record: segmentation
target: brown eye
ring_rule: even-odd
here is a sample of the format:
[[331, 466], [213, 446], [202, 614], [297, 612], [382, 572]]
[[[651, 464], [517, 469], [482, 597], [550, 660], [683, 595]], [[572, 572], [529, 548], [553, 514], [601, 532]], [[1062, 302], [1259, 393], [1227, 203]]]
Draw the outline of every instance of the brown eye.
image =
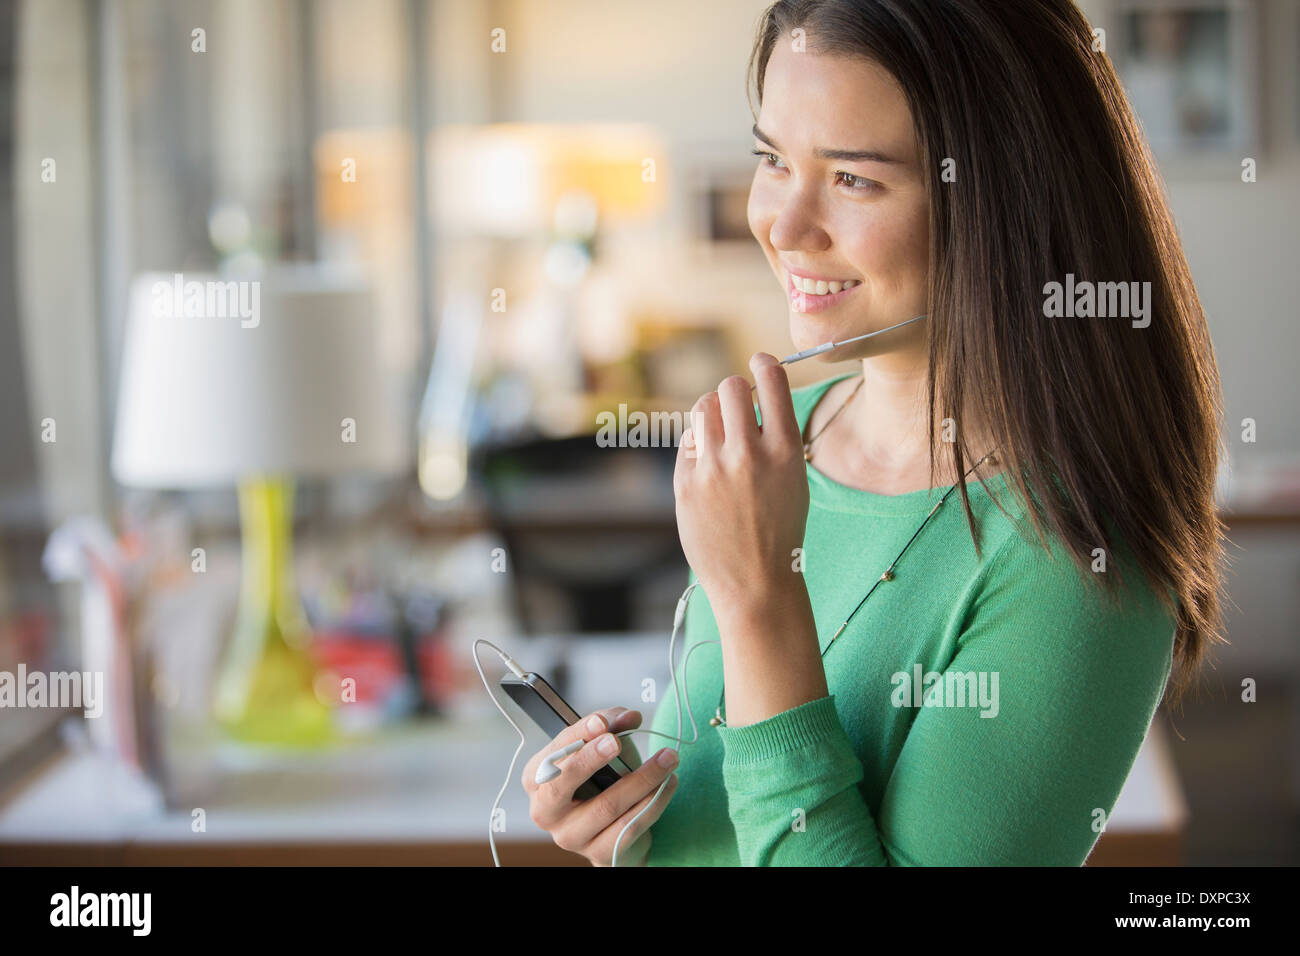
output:
[[[843, 171], [836, 172], [837, 181], [854, 191], [871, 192], [884, 188], [877, 182], [861, 177], [856, 176]], [[845, 177], [849, 182], [844, 182], [837, 177]]]

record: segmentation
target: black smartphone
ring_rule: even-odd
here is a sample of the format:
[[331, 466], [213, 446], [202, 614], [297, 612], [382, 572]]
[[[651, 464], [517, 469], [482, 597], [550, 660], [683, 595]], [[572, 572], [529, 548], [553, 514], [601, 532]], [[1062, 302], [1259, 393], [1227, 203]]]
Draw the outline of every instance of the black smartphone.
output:
[[[522, 678], [508, 673], [500, 679], [500, 686], [543, 732], [551, 740], [565, 729], [579, 722], [581, 717], [540, 675], [529, 673]], [[607, 765], [601, 767], [575, 791], [575, 797], [585, 801], [611, 786], [632, 770], [620, 756], [614, 756]]]

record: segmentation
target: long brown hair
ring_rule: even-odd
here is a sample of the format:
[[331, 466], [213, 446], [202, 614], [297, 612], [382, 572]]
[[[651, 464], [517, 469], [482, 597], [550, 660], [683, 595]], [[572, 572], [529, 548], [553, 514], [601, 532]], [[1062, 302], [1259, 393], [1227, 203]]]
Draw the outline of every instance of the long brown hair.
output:
[[[1131, 560], [1177, 621], [1169, 699], [1177, 702], [1194, 677], [1209, 646], [1221, 640], [1222, 525], [1213, 500], [1221, 441], [1222, 398], [1217, 366], [1204, 317], [1155, 167], [1111, 63], [1072, 0], [777, 0], [761, 17], [746, 79], [761, 103], [765, 70], [774, 46], [800, 27], [807, 52], [872, 59], [893, 75], [907, 98], [925, 162], [929, 198], [929, 387], [931, 484], [936, 466], [935, 421], [951, 417], [958, 440], [950, 444], [954, 474], [966, 473], [962, 413], [970, 409], [988, 426], [1011, 487], [1045, 548], [1045, 531], [1062, 542], [1081, 572], [1115, 600], [1124, 584], [1120, 556]], [[1049, 282], [1066, 283], [1068, 273], [1081, 283], [1150, 282], [1145, 328], [1123, 318], [1048, 318], [1044, 303]], [[964, 483], [957, 482], [977, 554], [981, 544]], [[1102, 548], [1114, 573], [1091, 574], [1094, 548]]]

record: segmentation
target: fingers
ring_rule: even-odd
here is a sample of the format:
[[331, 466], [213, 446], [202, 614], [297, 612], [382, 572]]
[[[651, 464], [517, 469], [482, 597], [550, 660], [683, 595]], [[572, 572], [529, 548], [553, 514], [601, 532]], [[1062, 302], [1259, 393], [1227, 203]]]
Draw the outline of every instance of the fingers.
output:
[[673, 481], [674, 496], [676, 501], [680, 502], [685, 491], [689, 485], [698, 454], [693, 428], [687, 427], [682, 434], [674, 466]]
[[[634, 808], [643, 807], [655, 790], [669, 777], [676, 766], [676, 753], [665, 747], [651, 760], [601, 793], [582, 804], [566, 817], [552, 833], [555, 843], [565, 849], [580, 851], [601, 836], [605, 830]], [[666, 753], [673, 755], [668, 766], [664, 766], [661, 757]], [[651, 818], [658, 819], [653, 809], [637, 825]], [[666, 804], [670, 785], [658, 804]], [[635, 836], [630, 831], [623, 843], [627, 843]]]
[[561, 774], [549, 782], [536, 786], [530, 797], [530, 811], [535, 823], [551, 832], [556, 824], [560, 824], [573, 808], [576, 790], [598, 770], [620, 755], [622, 740], [610, 733], [603, 733], [583, 745], [581, 749], [561, 759], [554, 764]]
[[535, 778], [538, 765], [549, 754], [579, 739], [590, 741], [609, 729], [609, 718], [605, 715], [612, 711], [625, 710], [621, 708], [611, 708], [605, 711], [595, 711], [555, 736], [545, 747], [533, 754], [525, 766], [521, 778], [525, 791], [531, 794], [538, 789]]
[[[794, 410], [788, 377], [776, 357], [766, 353], [755, 353], [749, 364], [755, 378], [754, 389], [742, 376], [730, 376], [721, 383], [717, 391], [701, 396], [691, 410], [691, 426], [683, 436], [678, 455], [675, 477], [683, 476], [694, 459], [711, 459], [715, 462], [725, 442], [750, 448], [764, 436], [770, 436], [774, 444], [789, 446], [800, 444], [800, 432]], [[754, 411], [753, 390], [756, 388], [763, 425], [760, 430]]]
[[795, 413], [787, 374], [776, 358], [768, 353], [757, 353], [750, 359], [750, 368], [755, 377], [762, 422], [762, 432], [764, 436], [772, 436], [786, 443], [801, 443], [801, 437]]
[[716, 457], [722, 441], [723, 429], [717, 393], [708, 393], [697, 400], [689, 413], [689, 424], [682, 435], [674, 467], [673, 484], [675, 498], [680, 502], [702, 457], [708, 455], [712, 463], [716, 463]]
[[[620, 816], [600, 833], [587, 850], [588, 857], [608, 862], [612, 861], [614, 846], [626, 826], [627, 830], [618, 844], [619, 852], [619, 865], [639, 865], [648, 854], [649, 842], [652, 836], [650, 829], [660, 818], [670, 802], [678, 786], [679, 779], [675, 773], [669, 777], [663, 792], [656, 797], [657, 786]], [[630, 822], [651, 804], [650, 809], [634, 822]]]
[[594, 713], [604, 717], [609, 730], [615, 733], [639, 727], [642, 719], [642, 714], [638, 711], [619, 706], [599, 710]]
[[698, 458], [716, 461], [716, 455], [724, 442], [724, 426], [718, 393], [712, 392], [699, 397], [691, 412], [692, 430]]
[[[614, 708], [620, 711], [611, 725], [610, 730], [617, 734], [640, 728], [643, 718], [639, 711], [622, 708]], [[641, 758], [631, 735], [621, 737], [622, 745], [621, 757], [626, 764], [634, 770], [641, 766]]]
[[[645, 866], [652, 843], [653, 831], [647, 830], [641, 834], [639, 838], [629, 844], [630, 835], [619, 844], [618, 855], [618, 868]], [[609, 862], [593, 862], [593, 866], [605, 866], [613, 862], [611, 854]]]
[[750, 385], [747, 380], [740, 376], [730, 376], [719, 385], [717, 393], [720, 405], [726, 443], [751, 446], [757, 442], [760, 434], [755, 414]]
[[[600, 710], [595, 712], [605, 718], [609, 731], [617, 735], [640, 727], [644, 716], [638, 711], [619, 706]], [[620, 736], [621, 750], [619, 755], [633, 770], [641, 764], [639, 753], [630, 736]]]

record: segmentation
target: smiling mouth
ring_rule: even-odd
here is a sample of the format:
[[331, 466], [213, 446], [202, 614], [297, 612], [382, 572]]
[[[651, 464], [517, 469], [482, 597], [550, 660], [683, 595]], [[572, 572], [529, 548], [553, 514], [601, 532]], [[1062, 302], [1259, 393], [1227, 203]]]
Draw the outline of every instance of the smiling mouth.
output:
[[802, 313], [814, 313], [832, 308], [863, 284], [861, 280], [845, 280], [841, 281], [815, 280], [795, 275], [787, 270], [787, 295], [792, 310]]
[[789, 273], [791, 283], [794, 288], [808, 295], [826, 296], [836, 294], [860, 284], [860, 280], [849, 279], [836, 281], [816, 280]]

